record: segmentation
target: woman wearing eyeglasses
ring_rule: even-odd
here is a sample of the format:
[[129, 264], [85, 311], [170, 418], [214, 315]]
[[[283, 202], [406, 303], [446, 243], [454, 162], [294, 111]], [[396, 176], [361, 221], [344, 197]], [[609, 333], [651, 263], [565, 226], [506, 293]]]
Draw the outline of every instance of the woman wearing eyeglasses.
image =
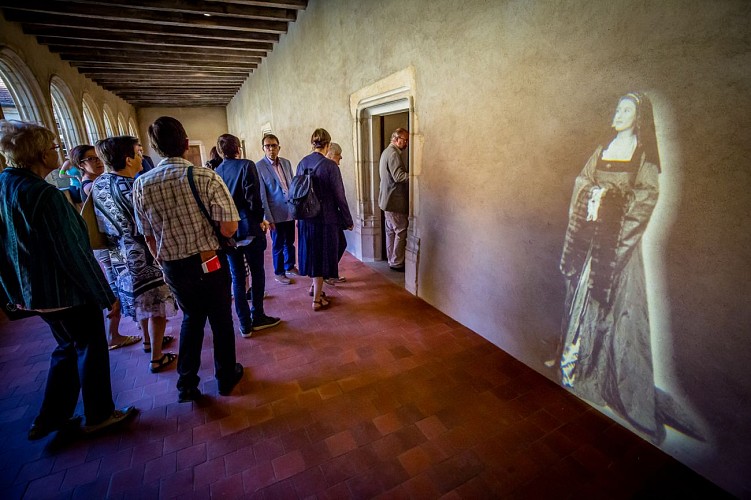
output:
[[88, 197], [91, 190], [93, 181], [104, 172], [104, 165], [97, 155], [93, 146], [89, 145], [80, 145], [73, 148], [70, 153], [70, 159], [73, 165], [82, 171], [81, 192], [82, 202], [85, 202]]
[[109, 360], [102, 311], [110, 308], [114, 313], [120, 307], [93, 255], [84, 222], [60, 191], [43, 179], [58, 167], [56, 135], [48, 129], [31, 123], [0, 120], [0, 150], [8, 159], [11, 166], [0, 173], [0, 239], [5, 250], [0, 255], [0, 286], [13, 306], [37, 313], [49, 326], [58, 345], [52, 354], [41, 408], [28, 433], [29, 440], [38, 440], [57, 430], [78, 426], [80, 418], [73, 418], [80, 392], [86, 420], [84, 431], [93, 432], [117, 423], [134, 414], [133, 406], [116, 411], [112, 397]]
[[[90, 145], [80, 145], [73, 148], [70, 152], [70, 161], [83, 172], [81, 187], [81, 198], [84, 203], [91, 192], [94, 180], [104, 173], [104, 165], [97, 155], [94, 147]], [[107, 325], [108, 345], [111, 350], [135, 344], [141, 340], [141, 336], [124, 336], [119, 333], [121, 315], [119, 311], [109, 316]], [[94, 250], [94, 255], [102, 268], [114, 293], [120, 298], [116, 284], [118, 274], [115, 269], [108, 250]]]

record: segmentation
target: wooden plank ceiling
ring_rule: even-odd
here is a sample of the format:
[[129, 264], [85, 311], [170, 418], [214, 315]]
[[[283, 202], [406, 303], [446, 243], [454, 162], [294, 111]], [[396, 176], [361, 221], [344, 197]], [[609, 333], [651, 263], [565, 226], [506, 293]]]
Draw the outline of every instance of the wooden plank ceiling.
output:
[[299, 11], [307, 7], [308, 0], [235, 0], [225, 1], [167, 0], [20, 0], [0, 1], [5, 20], [20, 23], [25, 33], [31, 35], [90, 79], [137, 107], [170, 106], [225, 106], [237, 92], [242, 84], [273, 48], [274, 44], [295, 20]]

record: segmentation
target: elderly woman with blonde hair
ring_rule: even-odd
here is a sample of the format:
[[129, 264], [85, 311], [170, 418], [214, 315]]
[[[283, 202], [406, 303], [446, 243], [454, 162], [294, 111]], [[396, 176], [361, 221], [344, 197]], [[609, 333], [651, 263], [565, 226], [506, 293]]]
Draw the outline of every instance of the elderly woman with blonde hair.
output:
[[12, 165], [0, 173], [0, 238], [5, 250], [0, 257], [0, 284], [8, 303], [17, 308], [36, 313], [49, 325], [58, 347], [52, 353], [42, 407], [28, 433], [29, 440], [41, 439], [54, 431], [78, 425], [81, 418], [72, 418], [81, 392], [86, 420], [85, 432], [93, 432], [121, 421], [134, 413], [134, 406], [116, 410], [112, 399], [109, 360], [102, 310], [107, 308], [116, 313], [119, 306], [93, 254], [84, 222], [60, 191], [43, 179], [58, 166], [56, 136], [46, 128], [31, 123], [1, 120], [0, 125], [0, 149]]

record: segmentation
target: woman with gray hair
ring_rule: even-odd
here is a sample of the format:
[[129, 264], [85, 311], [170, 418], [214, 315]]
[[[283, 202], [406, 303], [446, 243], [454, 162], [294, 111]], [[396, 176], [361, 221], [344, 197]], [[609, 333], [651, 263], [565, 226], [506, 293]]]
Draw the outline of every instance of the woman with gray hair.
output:
[[81, 418], [73, 418], [79, 393], [82, 393], [86, 421], [85, 432], [93, 432], [117, 423], [134, 414], [134, 406], [116, 410], [112, 399], [109, 361], [102, 309], [111, 309], [111, 314], [118, 311], [119, 306], [93, 254], [84, 222], [59, 190], [43, 179], [58, 166], [58, 145], [52, 132], [45, 128], [31, 123], [1, 120], [0, 125], [0, 149], [11, 165], [0, 173], [0, 240], [5, 249], [0, 259], [0, 283], [9, 306], [37, 313], [49, 326], [58, 345], [52, 354], [42, 406], [28, 433], [29, 440], [41, 439], [54, 431], [79, 425]]

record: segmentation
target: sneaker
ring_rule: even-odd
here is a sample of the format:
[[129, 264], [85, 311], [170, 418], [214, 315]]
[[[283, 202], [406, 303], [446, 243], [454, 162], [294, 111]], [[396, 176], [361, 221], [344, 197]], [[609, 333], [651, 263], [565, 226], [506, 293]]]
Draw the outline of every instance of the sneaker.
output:
[[299, 271], [297, 267], [295, 266], [294, 266], [290, 269], [286, 270], [286, 274], [289, 274], [295, 276], [299, 276]]
[[240, 334], [242, 338], [250, 338], [252, 335], [253, 329], [252, 325], [251, 328], [246, 331], [247, 330], [241, 329], [239, 330], [239, 334]]
[[279, 274], [281, 275], [275, 275], [275, 280], [280, 283], [286, 285], [290, 285], [293, 281], [284, 274]]
[[83, 433], [88, 434], [94, 433], [121, 422], [132, 416], [134, 416], [136, 412], [136, 408], [133, 406], [129, 406], [118, 410], [114, 410], [112, 414], [105, 420], [97, 424], [91, 425], [87, 425], [82, 428]]
[[235, 386], [238, 384], [243, 377], [244, 369], [242, 364], [236, 362], [234, 373], [232, 376], [231, 380], [225, 383], [220, 382], [218, 386], [218, 391], [220, 395], [225, 396], [230, 395]]
[[188, 389], [179, 391], [178, 402], [181, 403], [195, 401], [201, 398], [202, 394], [198, 388], [192, 388]]
[[273, 327], [277, 325], [281, 322], [281, 319], [277, 317], [268, 316], [264, 314], [254, 316], [253, 321], [253, 326], [252, 331], [257, 331]]
[[337, 281], [336, 278], [328, 278], [324, 280], [326, 284], [330, 285], [331, 286], [335, 286]]

